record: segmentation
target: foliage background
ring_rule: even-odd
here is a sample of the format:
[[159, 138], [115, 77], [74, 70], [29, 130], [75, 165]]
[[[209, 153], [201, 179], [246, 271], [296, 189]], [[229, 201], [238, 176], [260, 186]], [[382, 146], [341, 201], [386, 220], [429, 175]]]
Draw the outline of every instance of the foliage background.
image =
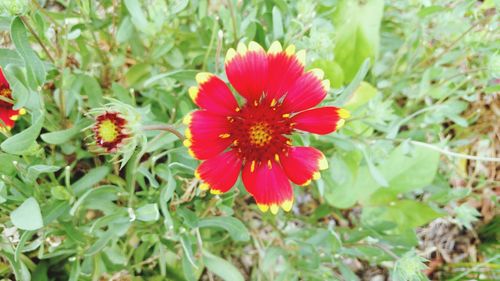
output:
[[[60, 0], [4, 1], [0, 5], [0, 62], [13, 89], [17, 106], [29, 110], [11, 133], [1, 137], [0, 168], [0, 277], [12, 280], [423, 280], [499, 280], [498, 203], [500, 140], [500, 43], [498, 1], [448, 0], [423, 1], [343, 0], [288, 1], [284, 0], [221, 1], [193, 0]], [[317, 146], [327, 155], [331, 168], [322, 173], [322, 178], [307, 188], [296, 188], [296, 203], [291, 213], [261, 214], [240, 183], [230, 192], [218, 197], [199, 190], [193, 172], [197, 164], [173, 135], [151, 131], [144, 149], [136, 151], [124, 170], [108, 156], [98, 155], [90, 144], [87, 111], [103, 105], [109, 96], [148, 112], [148, 123], [170, 123], [182, 130], [181, 118], [195, 108], [187, 94], [187, 88], [195, 84], [194, 77], [200, 69], [223, 75], [224, 52], [241, 41], [254, 40], [267, 47], [274, 39], [308, 51], [308, 66], [322, 68], [333, 85], [325, 104], [346, 106], [354, 115], [340, 132], [325, 136], [297, 135], [295, 142]]]

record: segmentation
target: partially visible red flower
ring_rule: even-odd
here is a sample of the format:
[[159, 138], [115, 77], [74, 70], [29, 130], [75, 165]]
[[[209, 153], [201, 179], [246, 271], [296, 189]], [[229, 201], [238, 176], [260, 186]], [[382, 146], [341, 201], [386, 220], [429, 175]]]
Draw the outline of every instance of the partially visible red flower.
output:
[[13, 102], [12, 91], [8, 82], [3, 73], [3, 71], [0, 66], [0, 131], [9, 131], [14, 125], [19, 116], [24, 114], [27, 112], [23, 109], [17, 110], [13, 109], [14, 104]]
[[332, 106], [314, 108], [326, 97], [329, 86], [329, 80], [323, 80], [324, 73], [320, 69], [304, 70], [305, 52], [300, 50], [296, 53], [293, 45], [283, 50], [279, 42], [274, 42], [267, 52], [257, 43], [252, 42], [247, 46], [239, 44], [237, 50], [229, 49], [226, 57], [225, 68], [228, 79], [232, 86], [244, 99], [243, 105], [239, 105], [234, 95], [224, 81], [211, 73], [199, 73], [196, 77], [199, 86], [190, 88], [189, 93], [195, 104], [201, 108], [185, 118], [184, 122], [187, 126], [185, 144], [192, 156], [203, 161], [194, 174], [203, 181], [199, 188], [210, 189], [211, 193], [218, 194], [229, 191], [233, 186], [242, 170], [242, 180], [246, 189], [253, 197], [261, 210], [277, 213], [280, 207], [288, 212], [292, 207], [294, 198], [291, 183], [303, 186], [320, 177], [320, 170], [328, 169], [328, 163], [323, 153], [312, 147], [293, 146], [289, 136], [296, 131], [301, 131], [322, 134], [332, 133], [344, 124], [344, 119], [349, 118], [349, 111]]
[[127, 120], [122, 117], [116, 112], [109, 112], [107, 111], [96, 117], [96, 121], [92, 128], [94, 132], [95, 141], [97, 145], [103, 148], [108, 152], [112, 152], [116, 151], [119, 147], [123, 145], [125, 141], [130, 135], [126, 132]]

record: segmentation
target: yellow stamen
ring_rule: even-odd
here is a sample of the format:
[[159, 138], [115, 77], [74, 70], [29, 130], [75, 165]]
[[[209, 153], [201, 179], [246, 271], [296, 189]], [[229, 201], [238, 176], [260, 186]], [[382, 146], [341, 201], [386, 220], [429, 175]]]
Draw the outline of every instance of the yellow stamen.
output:
[[280, 161], [280, 158], [278, 154], [275, 154], [275, 161], [278, 162]]
[[251, 162], [251, 170], [250, 168], [251, 172], [254, 172], [255, 168], [256, 161], [255, 160]]
[[271, 160], [268, 160], [267, 164], [269, 169], [272, 169], [272, 164]]
[[230, 136], [230, 134], [226, 133], [222, 134], [220, 134], [219, 137], [225, 139], [225, 138], [229, 138]]
[[277, 103], [276, 99], [272, 99], [270, 106], [273, 107], [277, 104]]
[[281, 116], [284, 118], [289, 118], [290, 116], [290, 114], [288, 113], [284, 114]]
[[115, 141], [118, 135], [119, 134], [117, 125], [111, 120], [107, 119], [105, 120], [104, 120], [98, 125], [98, 129], [99, 135], [104, 142], [111, 142]]

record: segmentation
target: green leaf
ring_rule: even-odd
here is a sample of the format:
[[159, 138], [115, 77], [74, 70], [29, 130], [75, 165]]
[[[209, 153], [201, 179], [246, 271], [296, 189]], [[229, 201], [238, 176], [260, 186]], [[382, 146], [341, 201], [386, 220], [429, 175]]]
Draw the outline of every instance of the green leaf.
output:
[[152, 221], [156, 221], [159, 219], [160, 215], [159, 211], [158, 206], [155, 202], [151, 204], [147, 204], [139, 208], [135, 211], [136, 219], [142, 221], [147, 221], [145, 222]]
[[377, 89], [370, 84], [364, 81], [360, 83], [360, 84], [344, 105], [344, 108], [349, 109], [347, 110], [353, 111], [361, 107], [369, 102], [377, 93]]
[[274, 6], [272, 10], [273, 28], [273, 32], [274, 38], [275, 40], [280, 38], [282, 37], [284, 32], [283, 29], [283, 25], [281, 12], [277, 6]]
[[214, 255], [209, 252], [204, 250], [203, 253], [203, 260], [206, 267], [212, 272], [221, 278], [226, 281], [243, 281], [244, 279], [243, 277], [236, 267], [229, 262], [221, 258]]
[[43, 85], [45, 81], [46, 71], [43, 63], [42, 62], [31, 48], [29, 42], [26, 29], [22, 21], [18, 16], [12, 21], [11, 28], [11, 34], [12, 40], [18, 52], [24, 60], [26, 67], [29, 84], [31, 89], [36, 90], [39, 86]]
[[72, 184], [72, 187], [74, 191], [78, 196], [102, 180], [109, 174], [110, 170], [111, 169], [107, 166], [100, 166], [102, 167], [98, 167], [91, 170], [84, 176], [76, 182]]
[[15, 154], [20, 155], [26, 152], [31, 146], [35, 144], [38, 137], [42, 128], [44, 120], [44, 115], [40, 113], [37, 118], [33, 117], [33, 123], [30, 127], [15, 135], [7, 139], [1, 143], [0, 148], [6, 152], [11, 154]]
[[11, 212], [10, 217], [13, 225], [20, 229], [25, 230], [35, 230], [39, 229], [43, 227], [43, 221], [39, 205], [35, 198], [30, 197], [21, 204], [18, 208]]
[[365, 59], [370, 58], [373, 64], [378, 52], [380, 38], [380, 26], [383, 13], [384, 4], [384, 0], [370, 0], [362, 1], [340, 0], [333, 16], [333, 20], [337, 31], [336, 35], [335, 56], [335, 61], [339, 63], [344, 71], [346, 82], [352, 81]]
[[29, 182], [33, 182], [38, 178], [40, 174], [45, 173], [50, 173], [58, 171], [61, 168], [57, 166], [43, 165], [33, 165], [28, 168], [28, 172], [26, 177]]
[[233, 240], [238, 241], [248, 241], [250, 238], [248, 231], [243, 223], [239, 220], [233, 217], [212, 217], [208, 218], [205, 218], [199, 221], [197, 225], [201, 228], [208, 227], [222, 228], [228, 231]]
[[149, 23], [141, 7], [140, 1], [136, 0], [124, 0], [125, 7], [126, 7], [132, 17], [132, 21], [135, 27], [139, 30], [143, 32], [149, 32], [148, 28], [149, 24]]
[[102, 106], [103, 102], [103, 92], [101, 87], [99, 83], [96, 78], [92, 77], [93, 76], [84, 75], [83, 78], [83, 89], [88, 98], [88, 106], [92, 108], [100, 106]]
[[342, 69], [339, 64], [332, 60], [330, 60], [318, 59], [310, 64], [308, 68], [310, 69], [314, 68], [318, 68], [324, 71], [325, 75], [325, 76], [330, 82], [332, 88], [337, 89], [342, 87], [344, 83], [344, 74]]
[[399, 201], [393, 201], [385, 205], [373, 206], [368, 206], [363, 209], [362, 218], [363, 223], [367, 225], [376, 225], [385, 222], [391, 222], [396, 224], [398, 229], [402, 231], [405, 229], [419, 227], [443, 215], [442, 213], [438, 212], [425, 203], [409, 200], [403, 200]]
[[24, 61], [19, 55], [16, 51], [8, 49], [0, 48], [0, 65], [3, 69], [4, 68], [9, 64], [24, 65]]
[[72, 139], [74, 137], [81, 132], [81, 130], [90, 125], [90, 121], [81, 121], [74, 126], [70, 128], [63, 130], [47, 133], [42, 134], [40, 137], [47, 143], [56, 145], [60, 145], [65, 143]]
[[186, 8], [188, 6], [189, 2], [188, 0], [174, 0], [168, 2], [173, 2], [170, 6], [170, 11], [172, 14], [176, 14], [180, 12]]

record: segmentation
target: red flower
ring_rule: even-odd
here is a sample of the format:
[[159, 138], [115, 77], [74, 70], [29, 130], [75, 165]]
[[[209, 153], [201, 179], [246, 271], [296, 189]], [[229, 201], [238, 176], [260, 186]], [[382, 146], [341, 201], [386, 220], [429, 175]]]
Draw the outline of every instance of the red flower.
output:
[[9, 131], [14, 125], [19, 116], [25, 114], [26, 112], [24, 109], [14, 110], [13, 107], [14, 106], [13, 102], [12, 91], [8, 82], [5, 77], [0, 66], [0, 131]]
[[195, 104], [201, 108], [185, 118], [184, 122], [187, 126], [185, 144], [193, 157], [204, 161], [196, 170], [195, 175], [203, 181], [199, 188], [210, 189], [212, 193], [217, 194], [229, 191], [235, 183], [241, 171], [243, 183], [249, 193], [253, 195], [260, 209], [265, 212], [270, 209], [273, 214], [277, 213], [280, 207], [287, 211], [291, 209], [293, 202], [293, 191], [290, 181], [298, 185], [305, 185], [320, 177], [319, 171], [328, 168], [328, 163], [321, 151], [311, 147], [293, 146], [289, 136], [296, 131], [326, 134], [333, 132], [344, 124], [344, 119], [349, 117], [348, 111], [332, 106], [314, 108], [326, 97], [329, 86], [329, 80], [323, 80], [323, 72], [318, 69], [304, 71], [305, 51], [295, 52], [295, 46], [290, 46], [284, 51], [278, 42], [273, 43], [267, 53], [258, 43], [252, 42], [247, 47], [241, 43], [236, 50], [230, 49], [227, 54], [225, 65], [227, 77], [232, 86], [245, 100], [241, 106], [224, 81], [210, 73], [199, 73], [196, 77], [199, 86], [190, 88], [189, 93]]
[[123, 145], [129, 135], [126, 131], [127, 120], [121, 117], [118, 113], [114, 112], [105, 112], [100, 115], [96, 117], [96, 121], [92, 128], [94, 132], [95, 141], [97, 145], [103, 148], [108, 152], [112, 152], [116, 151], [119, 147]]

